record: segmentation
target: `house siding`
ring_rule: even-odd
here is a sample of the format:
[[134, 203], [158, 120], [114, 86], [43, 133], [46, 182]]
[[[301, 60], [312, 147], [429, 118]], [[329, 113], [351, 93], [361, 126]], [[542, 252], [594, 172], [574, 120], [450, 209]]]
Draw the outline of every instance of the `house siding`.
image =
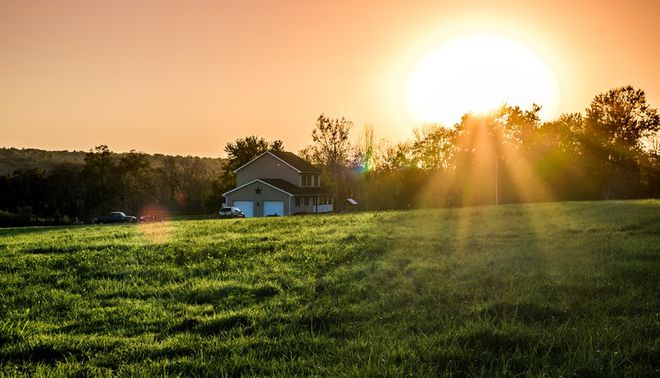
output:
[[238, 187], [256, 179], [264, 178], [267, 179], [282, 179], [291, 183], [297, 186], [301, 186], [300, 178], [300, 174], [294, 169], [280, 160], [269, 154], [265, 154], [253, 161], [248, 165], [236, 172], [236, 182]]
[[[290, 208], [293, 204], [293, 197], [261, 182], [255, 182], [253, 183], [226, 195], [226, 202], [227, 206], [233, 206], [234, 201], [254, 201], [254, 206], [253, 213], [255, 217], [259, 217], [263, 216], [263, 201], [284, 201], [284, 215], [290, 215]], [[261, 194], [256, 194], [255, 189], [261, 188]]]

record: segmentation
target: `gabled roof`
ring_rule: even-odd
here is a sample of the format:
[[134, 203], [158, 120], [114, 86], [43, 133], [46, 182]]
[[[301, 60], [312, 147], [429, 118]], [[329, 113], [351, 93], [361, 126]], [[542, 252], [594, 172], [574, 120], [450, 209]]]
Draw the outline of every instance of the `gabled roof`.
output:
[[256, 182], [259, 182], [291, 196], [302, 195], [333, 195], [332, 191], [326, 188], [320, 187], [299, 187], [284, 180], [280, 179], [256, 179], [249, 182], [222, 194], [224, 196], [241, 189]]
[[282, 151], [266, 151], [240, 167], [234, 170], [235, 173], [242, 169], [263, 156], [267, 154], [272, 156], [290, 167], [299, 173], [320, 173], [321, 171], [313, 166], [305, 160], [290, 152]]
[[226, 192], [222, 194], [222, 196], [226, 196], [226, 195], [241, 189], [252, 184], [256, 182], [261, 182], [261, 183], [271, 187], [284, 193], [290, 196], [293, 196], [293, 194], [283, 189], [271, 184], [267, 182], [263, 179], [255, 179], [240, 186]]
[[290, 152], [284, 151], [271, 151], [271, 153], [281, 160], [294, 167], [301, 172], [320, 173], [321, 171], [315, 167], [305, 160], [294, 154]]

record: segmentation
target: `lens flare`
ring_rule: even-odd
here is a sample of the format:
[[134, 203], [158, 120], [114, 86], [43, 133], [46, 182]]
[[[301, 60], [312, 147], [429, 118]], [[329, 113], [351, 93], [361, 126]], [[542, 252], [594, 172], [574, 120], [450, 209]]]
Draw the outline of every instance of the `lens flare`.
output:
[[154, 244], [167, 242], [171, 238], [173, 231], [173, 224], [170, 220], [170, 212], [165, 208], [155, 204], [149, 204], [140, 211], [139, 222], [139, 228], [145, 239]]

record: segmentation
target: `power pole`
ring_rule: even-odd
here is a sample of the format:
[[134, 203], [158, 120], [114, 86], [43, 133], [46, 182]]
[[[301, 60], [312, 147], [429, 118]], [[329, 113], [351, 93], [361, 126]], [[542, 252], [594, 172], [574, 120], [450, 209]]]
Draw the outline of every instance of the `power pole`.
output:
[[498, 183], [499, 185], [498, 179], [499, 173], [498, 175], [499, 165], [499, 159], [496, 158], [495, 165], [495, 204], [498, 205], [499, 203], [499, 192]]

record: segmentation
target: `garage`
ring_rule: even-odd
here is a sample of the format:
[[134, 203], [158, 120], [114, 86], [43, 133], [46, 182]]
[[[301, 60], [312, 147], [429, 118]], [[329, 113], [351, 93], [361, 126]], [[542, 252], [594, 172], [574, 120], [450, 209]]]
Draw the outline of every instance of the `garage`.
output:
[[245, 217], [254, 217], [254, 211], [253, 201], [239, 201], [235, 200], [234, 202], [233, 200], [233, 207], [237, 207], [243, 211], [245, 215]]
[[284, 212], [284, 201], [263, 201], [263, 208], [264, 216], [274, 215], [281, 216], [285, 215]]

